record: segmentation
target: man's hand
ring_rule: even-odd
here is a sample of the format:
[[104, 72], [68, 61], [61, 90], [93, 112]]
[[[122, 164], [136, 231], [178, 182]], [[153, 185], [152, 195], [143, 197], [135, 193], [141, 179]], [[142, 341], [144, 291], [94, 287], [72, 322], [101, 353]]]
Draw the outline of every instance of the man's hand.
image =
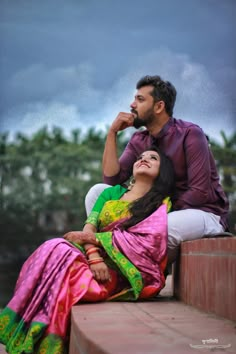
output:
[[105, 263], [104, 262], [100, 262], [102, 263], [92, 264], [90, 265], [90, 269], [93, 274], [94, 278], [98, 281], [103, 282], [107, 282], [105, 281], [111, 280], [111, 275], [110, 277], [109, 269]]
[[121, 131], [129, 127], [133, 126], [134, 117], [135, 117], [134, 115], [130, 113], [120, 112], [116, 118], [113, 122], [110, 128], [110, 131], [117, 133], [119, 131]]
[[87, 243], [91, 244], [98, 245], [99, 241], [96, 238], [94, 233], [93, 232], [81, 231], [72, 231], [67, 233], [62, 237], [68, 241], [77, 243], [80, 245], [86, 244]]
[[117, 133], [129, 127], [133, 126], [134, 119], [136, 114], [130, 113], [120, 112], [116, 118], [113, 122], [108, 132], [104, 149], [102, 165], [103, 169], [103, 173], [106, 177], [110, 177], [114, 176], [118, 174], [120, 169], [120, 165], [118, 156], [117, 141]]

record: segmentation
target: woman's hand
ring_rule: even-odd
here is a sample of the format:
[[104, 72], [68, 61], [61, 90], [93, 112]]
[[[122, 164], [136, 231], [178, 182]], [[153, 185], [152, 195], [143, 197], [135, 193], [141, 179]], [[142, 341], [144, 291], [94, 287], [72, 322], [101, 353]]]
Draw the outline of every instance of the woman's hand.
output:
[[100, 263], [90, 265], [90, 269], [93, 274], [94, 278], [98, 281], [103, 282], [107, 282], [105, 281], [111, 280], [111, 276], [109, 270], [109, 269], [105, 263], [104, 262], [100, 262]]
[[100, 244], [99, 243], [99, 242], [96, 238], [94, 233], [90, 231], [91, 232], [83, 231], [72, 231], [67, 233], [62, 237], [68, 241], [77, 243], [80, 245], [82, 245], [88, 243], [96, 245]]

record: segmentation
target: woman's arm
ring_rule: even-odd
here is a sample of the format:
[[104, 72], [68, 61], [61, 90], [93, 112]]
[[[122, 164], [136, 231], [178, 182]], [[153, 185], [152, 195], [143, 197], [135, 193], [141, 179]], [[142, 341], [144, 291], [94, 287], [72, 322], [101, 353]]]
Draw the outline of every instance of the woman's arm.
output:
[[[86, 244], [99, 245], [99, 241], [97, 240], [95, 236], [96, 228], [92, 228], [86, 227], [86, 229], [82, 231], [71, 231], [65, 234], [63, 237], [68, 241], [77, 243], [77, 244], [85, 246]], [[85, 224], [88, 225], [90, 224]]]
[[84, 225], [83, 231], [74, 231], [67, 233], [64, 237], [67, 241], [74, 242], [83, 245], [90, 268], [90, 269], [93, 274], [94, 278], [98, 281], [104, 282], [110, 280], [109, 268], [108, 268], [100, 254], [100, 247], [99, 249], [100, 244], [98, 240], [96, 239], [95, 234], [97, 230], [93, 224], [87, 224]]
[[71, 231], [64, 235], [64, 238], [68, 241], [77, 243], [84, 247], [90, 268], [93, 274], [95, 279], [99, 281], [106, 281], [110, 279], [109, 269], [101, 257], [99, 248], [100, 244], [96, 238], [95, 234], [98, 230], [98, 223], [99, 215], [106, 201], [110, 200], [111, 196], [110, 192], [111, 188], [108, 188], [102, 192], [98, 198], [91, 212], [86, 221], [82, 231]]
[[[83, 233], [87, 236], [85, 236], [85, 239], [87, 239], [87, 242], [83, 245], [85, 249], [85, 251], [89, 250], [92, 246], [94, 249], [94, 245], [99, 246], [100, 244], [98, 240], [96, 239], [95, 234], [97, 232], [97, 228], [92, 224], [88, 223], [87, 225], [86, 223], [83, 229]], [[97, 256], [98, 258], [99, 254], [97, 251]]]
[[84, 245], [89, 244], [98, 245], [99, 242], [96, 240], [95, 233], [97, 232], [98, 228], [98, 223], [99, 215], [101, 211], [103, 206], [108, 199], [109, 201], [109, 195], [107, 195], [107, 192], [103, 191], [98, 198], [90, 214], [85, 222], [85, 224], [83, 228], [83, 231], [72, 231], [65, 234], [64, 237], [67, 241], [78, 243], [80, 245]]
[[[89, 265], [90, 265], [90, 269], [93, 274], [94, 278], [98, 281], [100, 281], [104, 282], [110, 280], [110, 276], [109, 269], [101, 256], [99, 247], [95, 247], [94, 244], [89, 243], [85, 243], [84, 246]], [[95, 232], [97, 231], [95, 226], [91, 224], [85, 224], [84, 229], [83, 227], [83, 232], [88, 233], [89, 235], [93, 234], [95, 238]], [[98, 240], [97, 242], [97, 246], [101, 245], [100, 244]]]

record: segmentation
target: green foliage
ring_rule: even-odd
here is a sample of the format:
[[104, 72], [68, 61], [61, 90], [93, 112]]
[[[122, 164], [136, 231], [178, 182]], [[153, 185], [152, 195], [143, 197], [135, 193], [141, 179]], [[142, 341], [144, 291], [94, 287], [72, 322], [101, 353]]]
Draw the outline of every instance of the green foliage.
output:
[[[6, 245], [6, 242], [17, 244], [39, 243], [45, 238], [56, 236], [61, 236], [64, 232], [75, 229], [81, 229], [86, 217], [84, 203], [85, 196], [91, 186], [102, 181], [102, 170], [101, 166], [102, 156], [106, 136], [106, 132], [96, 131], [90, 128], [85, 135], [78, 129], [71, 132], [71, 137], [66, 137], [61, 129], [56, 127], [50, 133], [45, 126], [37, 132], [30, 138], [18, 132], [14, 142], [10, 142], [7, 133], [0, 134], [0, 218], [1, 228], [5, 236], [1, 238], [0, 243]], [[218, 166], [224, 187], [230, 198], [232, 214], [235, 210], [236, 173], [235, 169], [236, 153], [236, 133], [228, 138], [222, 131], [223, 146], [211, 140], [211, 147]], [[123, 151], [127, 141], [122, 132], [119, 136], [119, 152]]]
[[227, 193], [230, 203], [230, 208], [229, 223], [230, 229], [234, 234], [236, 231], [236, 163], [235, 165], [236, 159], [236, 134], [235, 132], [230, 136], [227, 137], [225, 133], [222, 131], [220, 132], [223, 143], [224, 144], [220, 144], [214, 140], [210, 140], [210, 143], [213, 154], [216, 161], [219, 172], [221, 179], [222, 184], [226, 193]]
[[236, 193], [236, 137], [236, 133], [234, 133], [230, 136], [228, 138], [222, 130], [220, 133], [223, 141], [223, 145], [220, 144], [213, 140], [210, 141], [211, 148], [215, 159], [217, 164], [218, 169], [220, 173], [223, 186], [226, 192], [230, 196], [232, 209], [236, 209], [235, 203]]
[[[74, 229], [81, 229], [86, 218], [84, 204], [85, 195], [91, 186], [102, 181], [101, 163], [106, 133], [90, 129], [83, 137], [80, 130], [73, 130], [70, 138], [65, 137], [61, 129], [56, 127], [50, 132], [44, 127], [30, 138], [18, 133], [14, 142], [9, 142], [7, 134], [0, 134], [0, 186], [1, 198], [0, 213], [1, 227], [9, 243], [16, 241], [23, 244], [29, 241], [33, 235], [43, 239], [45, 233], [59, 234]], [[39, 222], [40, 218], [52, 219], [54, 215], [58, 215], [49, 228]], [[58, 229], [56, 223], [60, 216], [64, 217], [63, 228]], [[125, 143], [120, 138], [122, 150]], [[1, 242], [5, 242], [2, 237]]]

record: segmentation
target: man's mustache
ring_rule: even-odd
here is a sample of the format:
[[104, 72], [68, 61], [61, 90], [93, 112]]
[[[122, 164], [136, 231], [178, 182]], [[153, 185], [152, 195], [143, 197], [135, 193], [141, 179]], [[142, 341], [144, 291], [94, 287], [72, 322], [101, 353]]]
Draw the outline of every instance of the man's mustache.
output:
[[138, 115], [138, 112], [136, 110], [132, 109], [131, 110], [130, 109], [131, 113]]

